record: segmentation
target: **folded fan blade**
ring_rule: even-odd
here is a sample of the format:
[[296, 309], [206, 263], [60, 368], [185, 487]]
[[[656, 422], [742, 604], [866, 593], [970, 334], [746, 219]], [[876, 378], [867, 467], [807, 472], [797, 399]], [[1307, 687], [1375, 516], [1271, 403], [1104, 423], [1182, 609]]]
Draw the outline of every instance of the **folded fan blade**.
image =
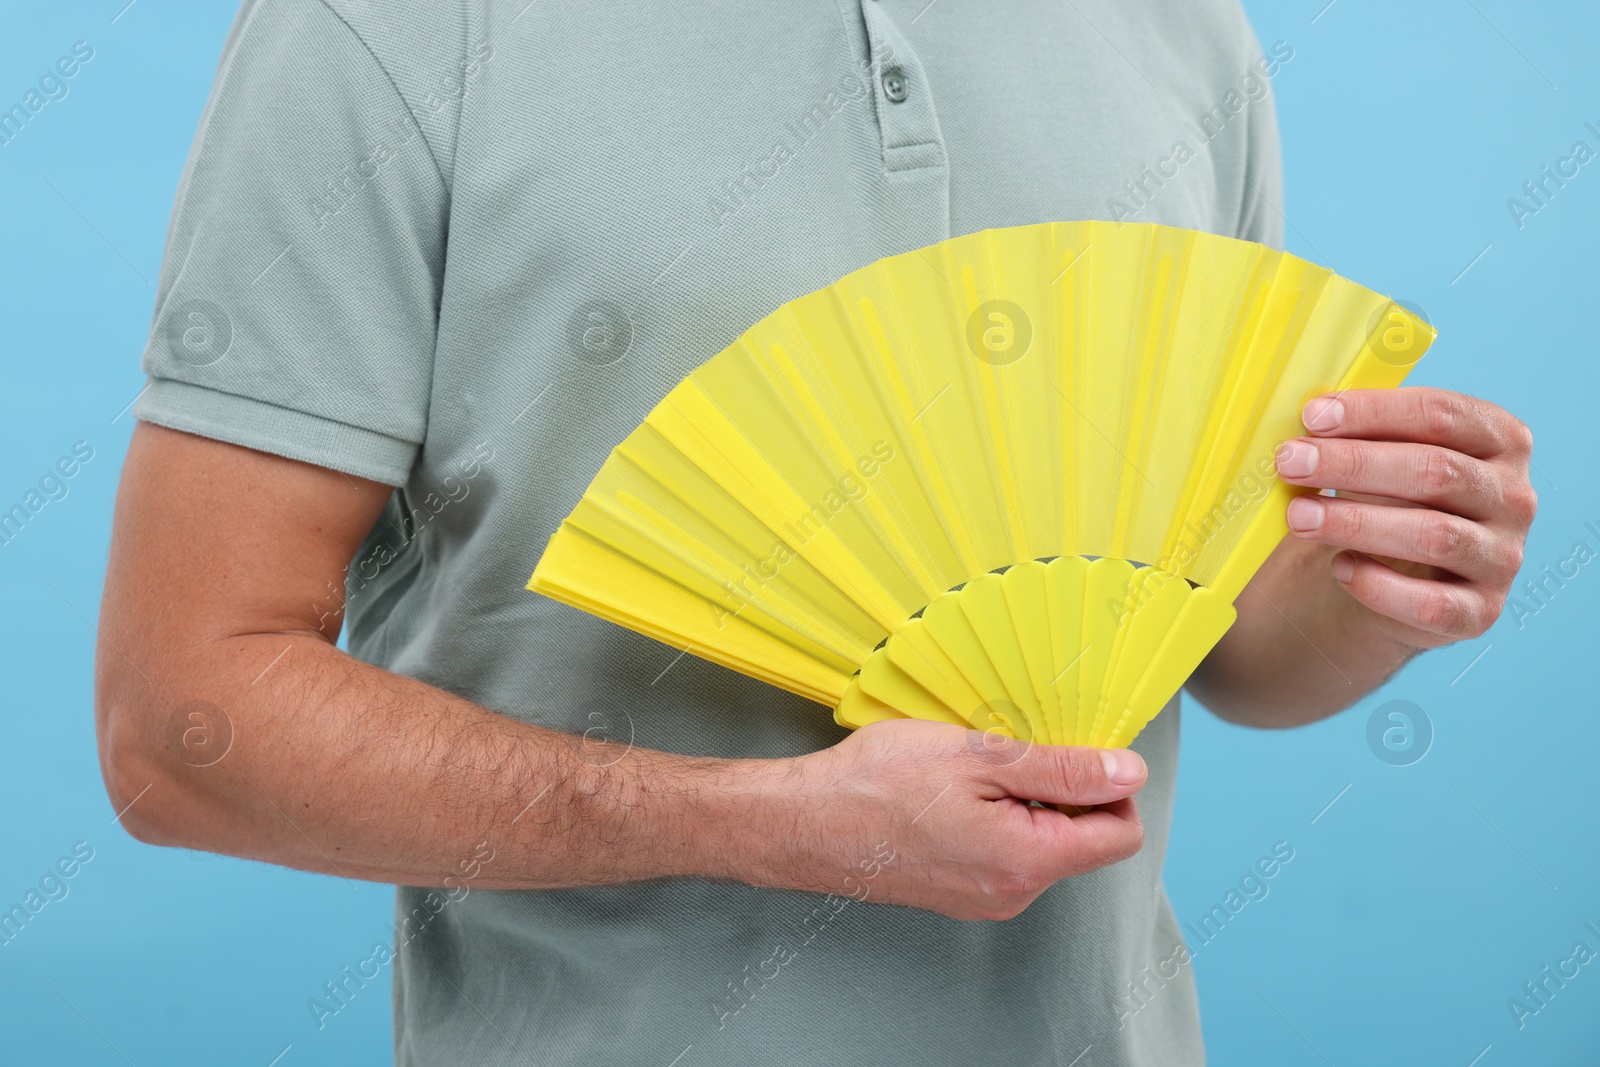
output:
[[908, 715], [1007, 731], [1054, 743], [1126, 744], [1172, 695], [1232, 622], [1232, 601], [1286, 531], [1282, 512], [1297, 490], [1276, 481], [1272, 457], [1280, 441], [1298, 433], [1301, 405], [1324, 390], [1396, 386], [1433, 340], [1433, 328], [1393, 301], [1293, 256], [1247, 242], [1163, 226], [1078, 222], [985, 231], [877, 262], [776, 310], [677, 385], [607, 460], [540, 560], [528, 588], [833, 707], [845, 726]]

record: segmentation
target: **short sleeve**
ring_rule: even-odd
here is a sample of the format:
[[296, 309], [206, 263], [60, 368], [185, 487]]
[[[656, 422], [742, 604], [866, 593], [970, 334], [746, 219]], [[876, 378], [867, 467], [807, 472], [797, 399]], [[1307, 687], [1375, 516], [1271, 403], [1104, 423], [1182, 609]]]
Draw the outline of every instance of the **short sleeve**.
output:
[[1247, 23], [1246, 36], [1253, 72], [1263, 75], [1262, 80], [1268, 83], [1268, 91], [1260, 100], [1251, 104], [1247, 111], [1245, 160], [1239, 238], [1257, 242], [1276, 249], [1283, 248], [1285, 225], [1281, 149], [1275, 110], [1275, 99], [1270, 87], [1271, 78], [1282, 69], [1276, 53], [1282, 42], [1274, 46], [1274, 55], [1266, 59], [1256, 38]]
[[167, 239], [152, 328], [142, 365], [151, 379], [134, 410], [142, 420], [398, 485], [405, 483], [425, 435], [446, 239], [448, 188], [426, 138], [389, 75], [353, 30], [320, 0], [246, 0], [229, 35], [213, 90], [182, 178]]

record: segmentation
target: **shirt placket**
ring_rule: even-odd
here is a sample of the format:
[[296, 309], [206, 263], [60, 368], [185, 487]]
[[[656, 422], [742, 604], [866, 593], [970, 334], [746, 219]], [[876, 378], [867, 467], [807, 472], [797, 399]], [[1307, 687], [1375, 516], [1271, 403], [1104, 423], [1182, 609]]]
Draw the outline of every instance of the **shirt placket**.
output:
[[949, 190], [947, 153], [937, 117], [932, 88], [920, 58], [894, 20], [884, 0], [859, 0], [870, 56], [870, 87], [882, 138], [883, 173], [891, 191], [892, 202], [905, 214], [904, 220], [912, 236], [921, 244], [931, 244], [949, 237]]

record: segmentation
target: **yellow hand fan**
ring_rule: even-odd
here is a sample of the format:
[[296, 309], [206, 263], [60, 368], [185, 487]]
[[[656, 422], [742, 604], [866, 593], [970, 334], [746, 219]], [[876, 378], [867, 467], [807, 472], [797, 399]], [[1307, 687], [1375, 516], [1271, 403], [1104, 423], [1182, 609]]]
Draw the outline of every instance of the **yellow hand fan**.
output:
[[779, 308], [683, 380], [611, 454], [538, 563], [528, 588], [829, 706], [845, 727], [900, 716], [942, 720], [1047, 743], [1125, 746], [1166, 703], [1235, 619], [1234, 598], [1286, 532], [1284, 509], [1295, 488], [1276, 481], [1272, 460], [1280, 442], [1299, 433], [1302, 403], [1328, 389], [1395, 387], [1435, 337], [1431, 326], [1395, 302], [1301, 259], [1253, 243], [1162, 226], [1080, 222], [988, 230], [882, 260]]

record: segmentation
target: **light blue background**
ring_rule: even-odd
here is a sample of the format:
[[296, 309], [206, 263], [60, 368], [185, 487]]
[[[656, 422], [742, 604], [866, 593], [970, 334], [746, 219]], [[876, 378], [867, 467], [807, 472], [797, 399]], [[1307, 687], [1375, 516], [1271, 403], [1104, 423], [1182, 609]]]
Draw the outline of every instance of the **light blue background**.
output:
[[[8, 507], [80, 439], [96, 456], [0, 555], [0, 668], [4, 737], [0, 744], [0, 905], [10, 906], [76, 841], [89, 841], [96, 856], [11, 944], [0, 947], [0, 1063], [325, 1064], [386, 1060], [390, 1038], [387, 988], [372, 985], [318, 1033], [304, 1002], [387, 931], [390, 889], [135, 843], [114, 824], [95, 761], [91, 705], [93, 637], [117, 474], [126, 446], [168, 213], [232, 10], [154, 0], [24, 5], [0, 4], [0, 102], [9, 104], [78, 39], [92, 43], [96, 56], [0, 155], [0, 505]], [[1167, 884], [1181, 920], [1198, 921], [1277, 840], [1291, 843], [1296, 856], [1195, 960], [1211, 1057], [1216, 1064], [1594, 1064], [1600, 1039], [1600, 961], [1589, 965], [1519, 1031], [1506, 1001], [1583, 939], [1600, 951], [1600, 858], [1595, 810], [1600, 718], [1594, 714], [1600, 563], [1588, 565], [1522, 627], [1507, 615], [1485, 638], [1427, 655], [1351, 711], [1304, 731], [1259, 734], [1189, 711]], [[1593, 5], [1475, 0], [1412, 4], [1248, 2], [1262, 41], [1287, 40], [1297, 53], [1274, 81], [1285, 148], [1289, 249], [1424, 307], [1443, 337], [1412, 380], [1490, 396], [1535, 427], [1540, 507], [1523, 577], [1565, 558], [1578, 538], [1600, 550], [1600, 495], [1594, 470], [1596, 239], [1600, 234], [1600, 162], [1591, 164], [1519, 231], [1505, 202], [1581, 138], [1600, 150], [1600, 80], [1593, 61], [1600, 19]], [[1365, 740], [1369, 714], [1392, 698], [1420, 705], [1437, 734], [1425, 759], [1400, 768], [1378, 760]]]

